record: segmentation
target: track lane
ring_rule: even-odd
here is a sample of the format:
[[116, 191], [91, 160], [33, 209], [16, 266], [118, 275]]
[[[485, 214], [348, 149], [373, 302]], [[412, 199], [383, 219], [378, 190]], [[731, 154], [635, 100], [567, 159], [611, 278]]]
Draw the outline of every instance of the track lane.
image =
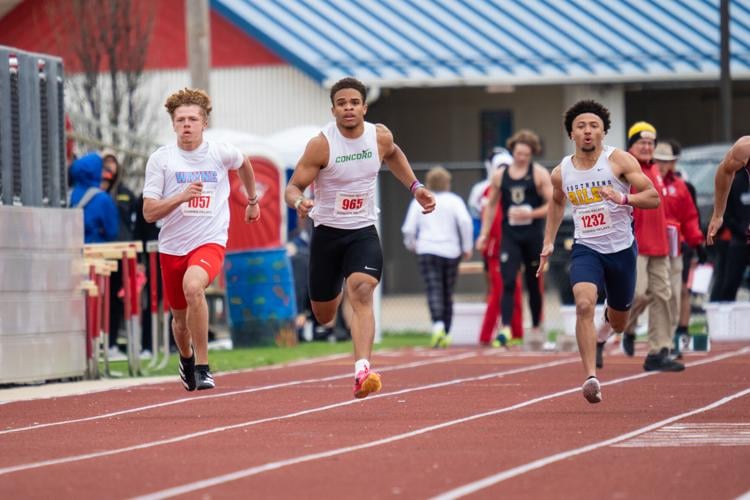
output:
[[[478, 381], [468, 387], [461, 386], [460, 397], [456, 402], [456, 390], [449, 388], [434, 391], [418, 391], [400, 402], [394, 398], [382, 398], [388, 404], [362, 405], [325, 411], [325, 418], [321, 414], [297, 417], [292, 421], [265, 424], [262, 433], [232, 431], [233, 436], [197, 446], [203, 455], [201, 472], [231, 468], [243, 463], [254, 464], [256, 468], [272, 462], [274, 457], [285, 461], [295, 451], [330, 450], [330, 441], [357, 446], [357, 440], [367, 439], [374, 440], [396, 434], [399, 430], [412, 429], [418, 424], [430, 421], [440, 425], [453, 415], [463, 414], [480, 406], [497, 408], [498, 391], [504, 400], [521, 402], [522, 406], [514, 411], [529, 406], [525, 401], [535, 393], [547, 394], [550, 387], [572, 387], [562, 399], [567, 402], [562, 409], [548, 400], [536, 409], [541, 419], [549, 421], [550, 416], [573, 414], [584, 418], [590, 415], [602, 415], [600, 411], [582, 401], [578, 387], [580, 381], [579, 368], [564, 366], [556, 370], [516, 376], [513, 381]], [[189, 452], [197, 447], [173, 445], [167, 450], [138, 452], [136, 461], [144, 464], [136, 479], [127, 474], [117, 484], [131, 492], [134, 484], [158, 486], [165, 480], [189, 482], [195, 475], [194, 457]], [[349, 477], [340, 466], [351, 462], [348, 458], [342, 462], [334, 457], [315, 463], [294, 466], [294, 484], [303, 485], [304, 471], [321, 467], [340, 472], [332, 480], [323, 482], [333, 487]], [[466, 443], [471, 450], [485, 450], [489, 436], [502, 435], [493, 419], [480, 425], [476, 444], [459, 431], [460, 439], [451, 443]], [[99, 460], [86, 470], [125, 470], [135, 458], [123, 456]], [[79, 474], [81, 467], [59, 466], [46, 470], [42, 477], [51, 478], [55, 477], [70, 478]], [[519, 431], [519, 438], [530, 435], [522, 429], [526, 417], [508, 419], [503, 417], [500, 421]], [[287, 489], [289, 485], [288, 471], [265, 472], [259, 480], [261, 484], [275, 484], [276, 473], [286, 478]], [[169, 457], [179, 457], [190, 466], [184, 471], [164, 463], [164, 452]], [[386, 451], [386, 455], [401, 458], [419, 456], [410, 445], [398, 452]], [[86, 477], [74, 477], [73, 484], [86, 485]], [[32, 472], [22, 474], [24, 483], [36, 476]], [[633, 382], [650, 375], [641, 372], [632, 377]], [[395, 466], [396, 470], [410, 470], [411, 461], [402, 467]], [[160, 467], [164, 475], [149, 472]], [[318, 484], [322, 481], [317, 474], [311, 479]], [[429, 443], [434, 439], [428, 431], [425, 438]], [[615, 401], [626, 398], [613, 394]], [[233, 463], [224, 465], [228, 456]], [[637, 367], [631, 362], [630, 373]], [[464, 463], [458, 453], [457, 463]], [[238, 488], [229, 483], [227, 489]], [[374, 452], [376, 458], [384, 452]], [[244, 485], [240, 491], [248, 491]]]

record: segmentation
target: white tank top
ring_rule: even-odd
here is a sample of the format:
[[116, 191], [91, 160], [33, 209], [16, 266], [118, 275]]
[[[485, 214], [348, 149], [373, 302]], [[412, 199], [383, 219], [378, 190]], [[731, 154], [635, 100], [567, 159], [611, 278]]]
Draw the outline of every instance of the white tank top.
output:
[[343, 229], [358, 229], [374, 224], [380, 211], [375, 205], [376, 187], [377, 176], [381, 166], [378, 149], [375, 124], [364, 122], [364, 132], [360, 137], [352, 139], [344, 137], [339, 131], [334, 121], [323, 127], [322, 132], [328, 141], [329, 149], [329, 160], [327, 165], [321, 169], [313, 185], [314, 195], [314, 205], [310, 215], [316, 227], [321, 224], [331, 227]]
[[603, 145], [603, 150], [593, 167], [585, 170], [579, 170], [573, 165], [571, 156], [564, 157], [561, 163], [562, 186], [565, 193], [572, 204], [575, 229], [574, 235], [575, 241], [600, 253], [607, 254], [614, 253], [630, 247], [633, 243], [634, 237], [632, 227], [632, 207], [628, 205], [621, 205], [602, 199], [599, 193], [602, 188], [609, 186], [620, 193], [627, 194], [631, 187], [614, 176], [609, 159], [615, 148]]

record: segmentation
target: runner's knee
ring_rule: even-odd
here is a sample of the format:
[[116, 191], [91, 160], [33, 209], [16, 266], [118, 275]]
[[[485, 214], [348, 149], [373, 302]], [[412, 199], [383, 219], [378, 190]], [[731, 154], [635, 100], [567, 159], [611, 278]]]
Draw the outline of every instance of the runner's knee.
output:
[[578, 298], [576, 301], [576, 315], [580, 318], [593, 318], [595, 311], [595, 301], [588, 298]]
[[372, 283], [365, 281], [359, 281], [359, 282], [348, 284], [348, 299], [351, 301], [352, 305], [361, 305], [368, 304], [372, 302], [373, 293], [377, 283]]
[[205, 292], [204, 288], [202, 284], [199, 280], [188, 280], [183, 285], [183, 292], [186, 300], [189, 305], [192, 305], [198, 303], [205, 298]]
[[186, 322], [175, 317], [172, 320], [172, 326], [173, 334], [178, 337], [187, 334], [187, 327]]

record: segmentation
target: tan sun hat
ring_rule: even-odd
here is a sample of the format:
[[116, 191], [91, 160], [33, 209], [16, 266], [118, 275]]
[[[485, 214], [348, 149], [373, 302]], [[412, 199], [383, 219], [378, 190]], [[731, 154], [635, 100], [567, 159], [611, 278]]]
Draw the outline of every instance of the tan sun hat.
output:
[[675, 153], [672, 145], [667, 142], [660, 142], [656, 147], [653, 154], [653, 159], [660, 161], [673, 161], [678, 159], [679, 155]]

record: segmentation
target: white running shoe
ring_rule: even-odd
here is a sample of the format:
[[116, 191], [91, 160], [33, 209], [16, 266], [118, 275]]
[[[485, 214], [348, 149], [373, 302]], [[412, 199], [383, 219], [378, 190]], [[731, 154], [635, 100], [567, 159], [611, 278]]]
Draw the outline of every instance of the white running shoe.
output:
[[593, 404], [598, 403], [602, 401], [601, 389], [600, 384], [597, 378], [592, 376], [587, 379], [584, 383], [582, 387], [583, 396], [588, 402]]

